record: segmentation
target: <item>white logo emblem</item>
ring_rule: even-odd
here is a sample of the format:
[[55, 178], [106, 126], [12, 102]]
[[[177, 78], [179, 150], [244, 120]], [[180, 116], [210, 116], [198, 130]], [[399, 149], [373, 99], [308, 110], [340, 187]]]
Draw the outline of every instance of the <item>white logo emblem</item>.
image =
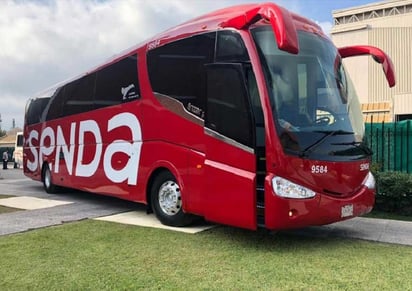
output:
[[121, 88], [121, 92], [123, 96], [123, 100], [133, 99], [138, 97], [138, 95], [136, 91], [135, 86], [134, 84], [130, 84], [129, 86]]

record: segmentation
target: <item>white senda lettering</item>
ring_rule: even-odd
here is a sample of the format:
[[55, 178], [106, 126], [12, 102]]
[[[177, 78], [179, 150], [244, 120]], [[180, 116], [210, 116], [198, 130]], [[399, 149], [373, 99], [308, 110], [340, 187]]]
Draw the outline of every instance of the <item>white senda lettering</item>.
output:
[[[75, 132], [76, 126], [75, 122], [71, 122], [70, 136], [70, 140], [69, 147], [66, 143], [61, 126], [58, 126], [57, 129], [56, 151], [55, 158], [55, 165], [54, 172], [57, 173], [59, 172], [59, 167], [60, 153], [62, 150], [63, 154], [64, 160], [69, 174], [72, 175], [74, 155], [74, 151], [75, 147], [74, 145], [75, 141]], [[69, 149], [70, 146], [70, 151]]]
[[364, 163], [360, 164], [360, 171], [364, 171], [369, 170], [369, 163]]
[[[93, 120], [87, 120], [85, 121], [81, 121], [79, 127], [79, 149], [77, 158], [76, 171], [76, 176], [86, 177], [90, 177], [94, 175], [98, 167], [102, 151], [102, 140], [100, 131], [97, 122]], [[89, 164], [83, 164], [84, 144], [84, 137], [86, 132], [89, 132], [93, 134], [96, 142], [95, 144], [96, 146], [95, 156]]]
[[[108, 121], [108, 132], [119, 127], [124, 126], [128, 127], [132, 133], [132, 142], [130, 143], [125, 140], [116, 140], [112, 143], [108, 145], [105, 152], [103, 161], [104, 171], [106, 175], [112, 182], [119, 183], [125, 181], [127, 178], [127, 184], [132, 185], [136, 185], [137, 183], [138, 167], [140, 158], [141, 146], [141, 129], [140, 124], [135, 115], [128, 113], [123, 113], [115, 116]], [[114, 169], [112, 165], [112, 156], [119, 151], [129, 156], [129, 160], [124, 168], [119, 170]]]
[[[48, 156], [52, 154], [55, 148], [55, 136], [53, 131], [51, 127], [47, 127], [42, 131], [40, 140], [39, 159], [39, 163], [43, 163], [43, 155]], [[46, 147], [45, 142], [46, 138], [50, 138], [50, 145]], [[50, 170], [52, 170], [52, 166], [50, 163]]]
[[36, 150], [36, 149], [33, 144], [33, 139], [37, 141], [39, 137], [39, 135], [38, 131], [34, 130], [33, 130], [29, 133], [28, 140], [28, 145], [33, 156], [33, 161], [32, 161], [29, 159], [27, 159], [27, 168], [31, 171], [33, 172], [37, 170], [39, 162], [38, 159], [38, 153]]
[[[103, 149], [102, 134], [100, 130], [99, 125], [95, 120], [85, 120], [78, 122], [72, 122], [70, 126], [70, 134], [65, 136], [65, 129], [59, 124], [56, 128], [46, 127], [40, 134], [39, 140], [39, 131], [33, 129], [29, 134], [27, 140], [27, 144], [31, 153], [27, 160], [27, 169], [33, 172], [37, 171], [45, 159], [45, 157], [54, 158], [54, 173], [59, 173], [62, 167], [66, 166], [68, 174], [81, 177], [92, 177], [97, 171], [101, 160], [103, 157], [103, 170], [106, 178], [115, 183], [127, 182], [128, 185], [136, 185], [137, 181], [142, 143], [141, 125], [138, 119], [134, 114], [125, 112], [116, 115], [108, 120], [107, 131], [103, 135], [106, 135], [118, 128], [126, 126], [131, 133], [131, 140], [117, 139], [107, 145], [103, 154]], [[125, 166], [120, 169], [114, 167], [112, 163], [116, 153], [122, 153], [129, 157]], [[94, 138], [94, 142], [85, 145], [85, 141], [86, 135]], [[85, 156], [87, 152], [94, 150], [94, 156]], [[52, 171], [52, 163], [49, 163], [50, 169]], [[74, 160], [77, 153], [77, 161]], [[64, 164], [60, 161], [64, 158]]]

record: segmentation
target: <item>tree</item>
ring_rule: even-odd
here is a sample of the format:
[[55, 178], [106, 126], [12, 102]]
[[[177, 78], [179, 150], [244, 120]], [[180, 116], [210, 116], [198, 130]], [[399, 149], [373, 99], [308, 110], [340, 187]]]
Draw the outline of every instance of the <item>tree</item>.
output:
[[2, 130], [1, 125], [2, 120], [1, 117], [1, 113], [0, 116], [0, 137], [2, 137], [6, 135], [6, 131], [4, 130]]
[[6, 135], [8, 133], [6, 131], [1, 128], [1, 123], [0, 125], [0, 137], [2, 137]]

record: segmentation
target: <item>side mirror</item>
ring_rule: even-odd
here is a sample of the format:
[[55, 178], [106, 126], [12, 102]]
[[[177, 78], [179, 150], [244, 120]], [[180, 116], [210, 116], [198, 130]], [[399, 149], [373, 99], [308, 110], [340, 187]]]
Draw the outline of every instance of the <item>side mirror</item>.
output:
[[382, 67], [389, 85], [391, 87], [395, 86], [396, 82], [395, 77], [394, 67], [392, 62], [389, 56], [385, 52], [378, 48], [371, 46], [351, 46], [349, 47], [343, 47], [338, 49], [339, 53], [342, 58], [357, 56], [366, 55], [371, 55], [374, 60], [378, 63], [382, 64]]

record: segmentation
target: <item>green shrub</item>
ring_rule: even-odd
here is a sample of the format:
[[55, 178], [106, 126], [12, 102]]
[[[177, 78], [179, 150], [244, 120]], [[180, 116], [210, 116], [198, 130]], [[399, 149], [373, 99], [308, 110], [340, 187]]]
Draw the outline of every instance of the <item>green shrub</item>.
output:
[[412, 175], [406, 173], [398, 172], [376, 172], [374, 173], [376, 180], [377, 189], [376, 198], [375, 209], [387, 212], [394, 212], [398, 214], [405, 215], [412, 215]]
[[374, 175], [379, 172], [383, 170], [382, 167], [382, 163], [378, 162], [372, 162], [370, 165], [370, 170]]

